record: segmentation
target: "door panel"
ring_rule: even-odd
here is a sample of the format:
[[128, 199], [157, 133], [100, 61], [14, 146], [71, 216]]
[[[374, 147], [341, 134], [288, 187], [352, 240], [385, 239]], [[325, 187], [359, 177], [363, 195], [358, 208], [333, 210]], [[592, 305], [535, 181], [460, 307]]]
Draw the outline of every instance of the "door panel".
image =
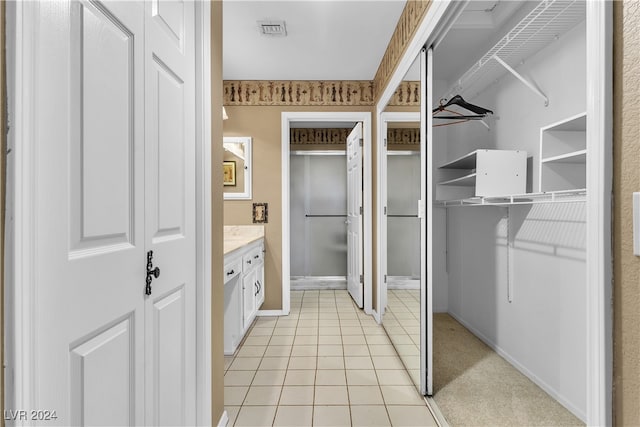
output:
[[134, 131], [132, 119], [134, 112], [134, 59], [132, 55], [134, 47], [133, 35], [119, 19], [107, 10], [91, 4], [77, 3], [73, 7], [70, 24], [72, 37], [70, 77], [71, 113], [70, 178], [72, 207], [70, 212], [72, 257], [85, 255], [87, 250], [108, 250], [111, 246], [125, 243], [132, 244], [132, 220], [135, 216], [133, 198], [135, 187], [133, 180], [134, 152]]
[[37, 316], [33, 319], [37, 346], [34, 360], [37, 396], [35, 409], [54, 409], [58, 418], [46, 425], [95, 424], [144, 425], [144, 216], [144, 123], [134, 118], [144, 117], [143, 53], [144, 45], [144, 10], [139, 3], [109, 3], [74, 1], [38, 2], [36, 45], [37, 68], [34, 72], [38, 84], [32, 100], [35, 125], [34, 180], [36, 235], [34, 305]]
[[99, 333], [94, 337], [72, 348], [70, 360], [71, 370], [71, 417], [73, 425], [133, 425], [135, 421], [132, 391], [135, 386], [132, 373], [134, 369], [131, 362], [135, 359], [134, 350], [134, 332], [132, 328], [132, 319], [129, 317]]
[[358, 123], [350, 134], [347, 140], [347, 282], [348, 290], [354, 300], [359, 307], [363, 309], [363, 284], [360, 279], [363, 270], [362, 263], [362, 217], [361, 213], [362, 199], [362, 148], [360, 144], [362, 140], [362, 124]]
[[185, 286], [180, 286], [167, 296], [160, 298], [153, 304], [154, 338], [156, 348], [154, 352], [154, 363], [157, 381], [156, 386], [153, 390], [155, 403], [158, 409], [157, 420], [161, 420], [161, 425], [183, 425], [187, 408], [186, 399], [188, 395], [186, 391], [189, 366], [184, 349], [187, 334], [186, 327], [186, 309]]
[[[195, 425], [195, 359], [196, 306], [195, 301], [195, 170], [195, 77], [194, 2], [164, 1], [155, 3], [146, 2], [145, 24], [146, 46], [145, 54], [146, 72], [146, 166], [145, 171], [146, 181], [145, 198], [147, 217], [145, 237], [147, 250], [153, 250], [153, 267], [160, 268], [160, 276], [152, 281], [151, 294], [146, 301], [146, 388], [154, 393], [147, 393], [146, 410], [146, 423], [156, 425]], [[176, 44], [176, 34], [181, 37]]]

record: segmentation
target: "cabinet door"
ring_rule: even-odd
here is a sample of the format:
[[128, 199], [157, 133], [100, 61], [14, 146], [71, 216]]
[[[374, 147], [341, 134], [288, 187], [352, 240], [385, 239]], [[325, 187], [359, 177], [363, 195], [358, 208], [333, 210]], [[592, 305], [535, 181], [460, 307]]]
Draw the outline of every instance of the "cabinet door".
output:
[[256, 269], [253, 269], [244, 275], [243, 280], [243, 330], [246, 332], [255, 315], [256, 309], [256, 291], [257, 287], [256, 282]]
[[258, 289], [257, 288], [256, 303], [256, 309], [260, 309], [264, 301], [265, 294], [264, 293], [264, 263], [260, 263], [256, 268], [256, 281]]

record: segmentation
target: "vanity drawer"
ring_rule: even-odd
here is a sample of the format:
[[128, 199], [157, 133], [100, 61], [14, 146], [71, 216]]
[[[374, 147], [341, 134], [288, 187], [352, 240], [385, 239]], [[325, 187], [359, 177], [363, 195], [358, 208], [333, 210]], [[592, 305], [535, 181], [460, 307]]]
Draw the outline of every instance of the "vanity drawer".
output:
[[232, 279], [238, 275], [242, 272], [242, 258], [237, 258], [232, 260], [225, 264], [224, 269], [224, 282], [225, 284]]
[[246, 254], [243, 257], [243, 271], [246, 272], [253, 268], [255, 265], [260, 263], [263, 259], [263, 253], [262, 244], [252, 249]]

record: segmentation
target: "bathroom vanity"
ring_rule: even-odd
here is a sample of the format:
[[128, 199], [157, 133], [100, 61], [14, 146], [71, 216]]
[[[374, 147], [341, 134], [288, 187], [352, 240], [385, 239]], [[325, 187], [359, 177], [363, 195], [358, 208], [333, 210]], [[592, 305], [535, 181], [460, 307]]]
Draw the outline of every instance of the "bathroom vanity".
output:
[[229, 356], [233, 354], [254, 320], [258, 310], [264, 302], [264, 226], [225, 226], [224, 233], [224, 325], [224, 354]]

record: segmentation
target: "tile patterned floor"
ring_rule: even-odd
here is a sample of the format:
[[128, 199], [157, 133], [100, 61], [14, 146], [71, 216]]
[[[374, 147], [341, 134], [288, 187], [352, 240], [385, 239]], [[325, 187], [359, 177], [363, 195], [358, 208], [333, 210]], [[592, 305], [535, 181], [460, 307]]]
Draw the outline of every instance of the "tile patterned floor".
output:
[[234, 356], [225, 358], [225, 407], [229, 415], [229, 426], [433, 426], [437, 425], [422, 398], [416, 390], [382, 327], [355, 306], [345, 290], [307, 291], [291, 292], [291, 312], [290, 316], [258, 318]]
[[408, 371], [414, 383], [419, 387], [420, 381], [420, 289], [389, 289], [387, 297], [387, 307], [384, 316], [383, 323], [386, 331], [390, 339]]

